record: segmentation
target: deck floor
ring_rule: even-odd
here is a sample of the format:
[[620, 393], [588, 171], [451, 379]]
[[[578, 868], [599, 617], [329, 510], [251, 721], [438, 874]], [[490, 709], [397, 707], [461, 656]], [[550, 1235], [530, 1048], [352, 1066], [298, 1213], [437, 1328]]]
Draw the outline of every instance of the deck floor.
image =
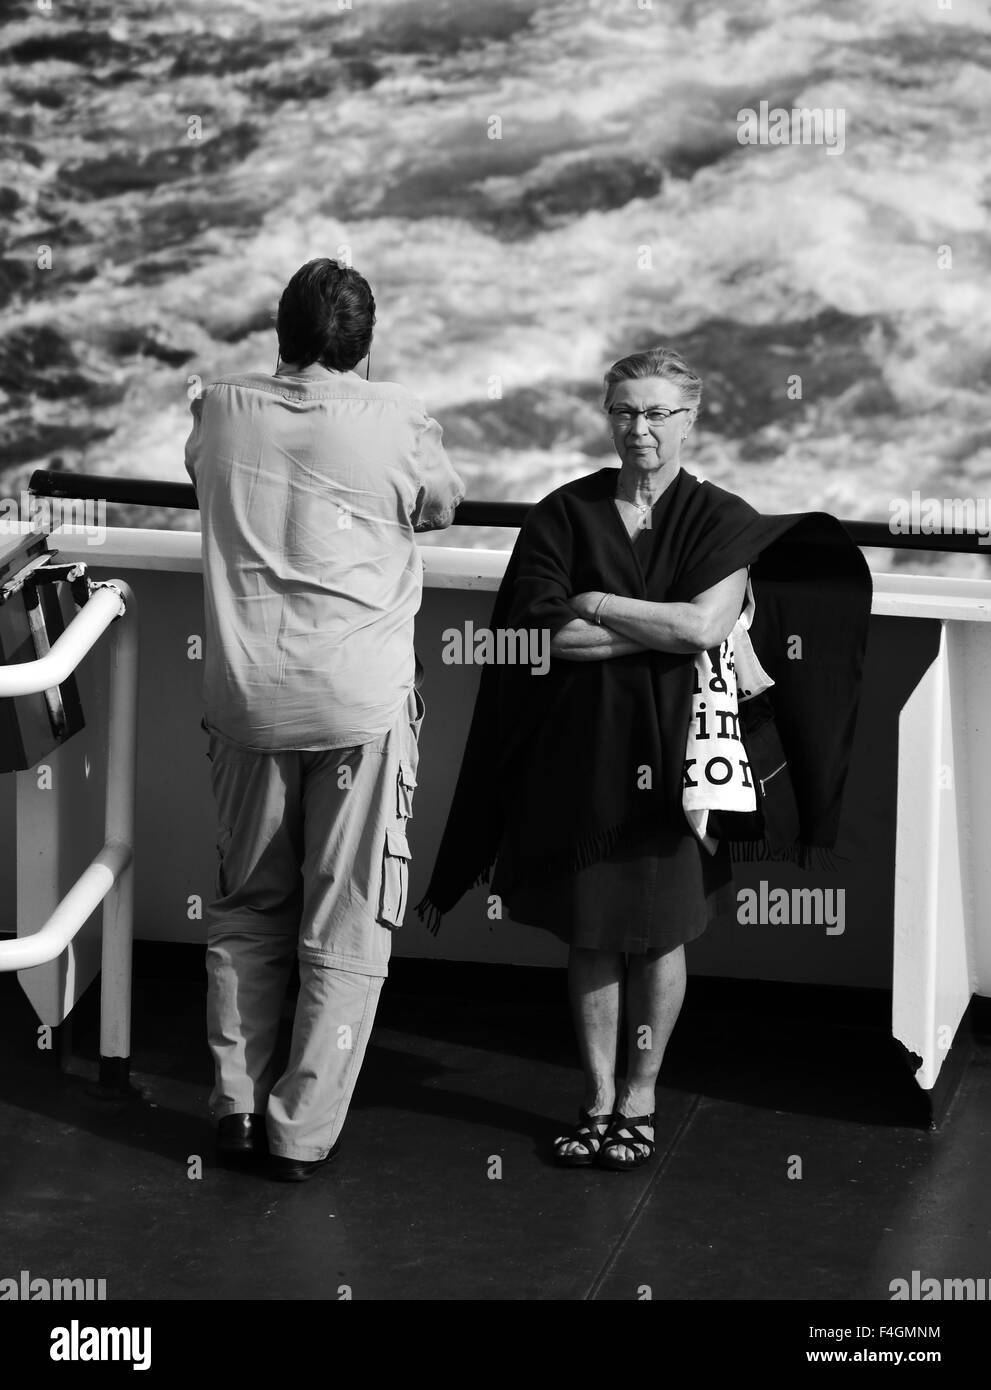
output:
[[[944, 1122], [936, 1133], [922, 1127], [915, 1088], [883, 1025], [768, 1014], [742, 983], [723, 991], [693, 980], [657, 1094], [658, 1161], [637, 1173], [560, 1169], [548, 1160], [548, 1139], [576, 1111], [580, 1082], [560, 972], [499, 971], [501, 999], [460, 986], [449, 967], [439, 992], [424, 969], [398, 961], [393, 969], [337, 1161], [306, 1183], [292, 1186], [216, 1167], [206, 1104], [212, 1076], [203, 1027], [204, 987], [196, 976], [136, 973], [133, 1078], [139, 1094], [124, 1106], [97, 1099], [84, 1077], [96, 1054], [97, 990], [90, 989], [74, 1016], [68, 1074], [37, 1046], [35, 1017], [12, 975], [0, 976], [0, 1034], [5, 1062], [0, 1086], [4, 1275], [106, 1278], [110, 1299], [338, 1299], [345, 1285], [355, 1300], [634, 1300], [648, 1295], [656, 1300], [887, 1300], [895, 1278], [991, 1278], [991, 1039], [977, 1037]], [[202, 1156], [202, 1178], [188, 1176], [192, 1155]]]

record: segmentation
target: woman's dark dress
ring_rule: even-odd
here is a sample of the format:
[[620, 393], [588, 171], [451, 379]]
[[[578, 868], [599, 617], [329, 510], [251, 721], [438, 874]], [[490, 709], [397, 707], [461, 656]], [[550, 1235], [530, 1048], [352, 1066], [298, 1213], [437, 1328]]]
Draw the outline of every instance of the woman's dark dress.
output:
[[[736, 901], [729, 847], [720, 841], [713, 856], [702, 846], [681, 811], [666, 821], [627, 827], [609, 854], [579, 869], [563, 866], [535, 869], [521, 858], [521, 846], [512, 821], [506, 827], [489, 891], [501, 898], [512, 921], [545, 929], [577, 947], [629, 954], [671, 950], [700, 936], [713, 921], [735, 911]], [[650, 527], [627, 539], [641, 563], [667, 564], [668, 528], [663, 525], [665, 504], [674, 496], [676, 478], [654, 504]], [[617, 510], [616, 524], [626, 530]], [[595, 728], [588, 729], [589, 738], [596, 738]]]
[[624, 835], [618, 846], [605, 858], [582, 868], [513, 883], [514, 867], [512, 832], [505, 836], [489, 891], [501, 897], [507, 913], [514, 922], [545, 928], [573, 946], [629, 954], [642, 954], [649, 950], [667, 952], [701, 935], [716, 917], [735, 911], [736, 903], [729, 848], [722, 842], [711, 857], [692, 832], [676, 826], [638, 827]]

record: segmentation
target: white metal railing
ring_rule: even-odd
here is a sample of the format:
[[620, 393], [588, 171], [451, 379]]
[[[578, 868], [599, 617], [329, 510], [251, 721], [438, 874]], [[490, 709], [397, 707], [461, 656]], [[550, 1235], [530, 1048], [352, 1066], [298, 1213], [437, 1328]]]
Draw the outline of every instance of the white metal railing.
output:
[[[111, 629], [107, 776], [104, 845], [38, 931], [0, 944], [0, 971], [23, 970], [58, 959], [102, 901], [103, 911], [100, 1049], [102, 1074], [126, 1072], [130, 1053], [131, 1009], [131, 966], [133, 931], [133, 863], [137, 733], [138, 661], [136, 603], [129, 585], [116, 579], [95, 585], [86, 604], [42, 658], [12, 666], [0, 666], [0, 698], [42, 693], [67, 679], [107, 629]], [[129, 609], [131, 621], [110, 626]]]

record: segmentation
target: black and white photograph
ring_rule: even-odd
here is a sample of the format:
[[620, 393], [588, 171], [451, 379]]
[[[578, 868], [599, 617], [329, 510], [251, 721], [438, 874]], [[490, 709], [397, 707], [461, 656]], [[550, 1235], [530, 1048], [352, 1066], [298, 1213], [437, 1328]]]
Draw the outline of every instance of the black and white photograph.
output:
[[[61, 1362], [185, 1375], [193, 1337], [208, 1375], [257, 1374], [252, 1305], [275, 1339], [305, 1334], [313, 1304], [662, 1303], [717, 1368], [920, 1362], [964, 1368], [991, 1286], [991, 459], [991, 7], [982, 0], [1, 0], [0, 37], [0, 1304], [28, 1376]], [[212, 1317], [220, 1304], [237, 1320], [233, 1349]]]

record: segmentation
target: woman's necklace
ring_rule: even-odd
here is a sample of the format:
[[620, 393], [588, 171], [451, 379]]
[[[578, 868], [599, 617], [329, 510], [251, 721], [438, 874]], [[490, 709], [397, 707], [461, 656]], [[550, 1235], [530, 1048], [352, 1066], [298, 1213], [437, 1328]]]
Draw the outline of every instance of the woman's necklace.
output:
[[650, 525], [652, 508], [652, 504], [646, 503], [641, 503], [632, 498], [627, 497], [617, 488], [617, 496], [623, 501], [636, 508], [638, 513], [637, 529], [647, 529]]

